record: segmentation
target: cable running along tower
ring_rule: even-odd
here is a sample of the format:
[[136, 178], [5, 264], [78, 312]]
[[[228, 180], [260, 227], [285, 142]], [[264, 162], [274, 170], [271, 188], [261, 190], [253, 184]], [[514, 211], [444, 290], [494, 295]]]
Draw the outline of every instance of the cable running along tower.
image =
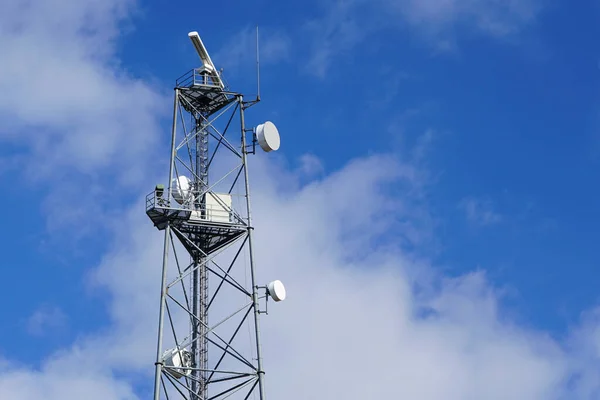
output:
[[265, 400], [260, 339], [259, 317], [266, 309], [268, 299], [279, 301], [286, 299], [285, 288], [279, 280], [264, 286], [257, 285], [252, 243], [252, 225], [247, 160], [248, 154], [255, 154], [257, 147], [267, 152], [277, 150], [280, 143], [279, 134], [273, 122], [266, 122], [252, 129], [245, 127], [245, 110], [260, 101], [260, 95], [246, 102], [243, 95], [229, 90], [212, 61], [198, 34], [192, 31], [189, 36], [202, 62], [202, 67], [191, 70], [176, 81], [174, 100], [168, 185], [158, 185], [146, 198], [146, 212], [156, 228], [164, 232], [164, 241], [154, 393], [154, 400], [167, 399], [212, 400], [228, 398]]

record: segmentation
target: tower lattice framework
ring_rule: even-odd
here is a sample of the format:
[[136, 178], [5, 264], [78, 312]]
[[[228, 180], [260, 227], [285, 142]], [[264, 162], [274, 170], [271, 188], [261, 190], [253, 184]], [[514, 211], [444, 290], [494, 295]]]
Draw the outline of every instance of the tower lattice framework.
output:
[[255, 152], [256, 140], [252, 130], [245, 127], [245, 111], [259, 100], [245, 101], [242, 94], [229, 91], [216, 84], [204, 69], [194, 69], [177, 80], [175, 90], [168, 185], [159, 185], [146, 198], [146, 212], [156, 228], [164, 232], [164, 242], [154, 394], [154, 400], [184, 398], [189, 400], [240, 399], [265, 399], [263, 377], [259, 322], [261, 312], [259, 302], [266, 295], [256, 283], [252, 241], [252, 226], [247, 161], [247, 155]]

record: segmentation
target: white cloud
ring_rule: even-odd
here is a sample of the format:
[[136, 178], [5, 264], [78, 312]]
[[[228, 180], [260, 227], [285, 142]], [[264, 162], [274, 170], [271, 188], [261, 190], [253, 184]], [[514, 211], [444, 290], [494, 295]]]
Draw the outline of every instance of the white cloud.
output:
[[459, 206], [465, 213], [467, 220], [472, 223], [483, 226], [493, 225], [501, 222], [503, 219], [502, 215], [494, 210], [492, 201], [487, 198], [466, 197], [460, 201]]
[[94, 233], [105, 224], [108, 208], [116, 206], [116, 193], [119, 198], [136, 193], [160, 165], [155, 162], [157, 145], [160, 139], [159, 120], [169, 112], [165, 96], [150, 84], [130, 75], [119, 64], [115, 43], [135, 8], [134, 0], [97, 0], [75, 1], [64, 0], [34, 1], [9, 0], [2, 3], [0, 18], [0, 142], [14, 146], [15, 153], [5, 156], [0, 164], [19, 171], [35, 188], [49, 193], [41, 203], [42, 211], [47, 217], [47, 228], [54, 233], [77, 226], [77, 232], [71, 232], [76, 239], [87, 233]]
[[[287, 284], [289, 296], [286, 302], [270, 307], [270, 315], [263, 319], [263, 341], [269, 396], [304, 399], [317, 391], [324, 397], [364, 398], [369, 397], [436, 399], [549, 399], [590, 397], [600, 387], [589, 372], [598, 366], [598, 357], [584, 341], [576, 340], [588, 352], [565, 349], [565, 345], [550, 338], [547, 334], [516, 325], [503, 314], [500, 296], [479, 272], [448, 279], [397, 245], [379, 246], [381, 236], [403, 237], [404, 233], [397, 221], [413, 218], [410, 190], [392, 196], [386, 189], [391, 185], [405, 184], [409, 190], [415, 183], [414, 166], [405, 165], [388, 156], [376, 156], [351, 162], [343, 169], [294, 190], [296, 174], [257, 157], [252, 164], [258, 274], [260, 283], [277, 277]], [[137, 204], [119, 221], [130, 229], [121, 229], [92, 279], [105, 287], [112, 322], [110, 329], [93, 335], [60, 352], [38, 370], [6, 367], [0, 378], [0, 394], [15, 390], [18, 384], [41, 380], [46, 399], [61, 398], [69, 385], [94, 391], [97, 382], [102, 382], [102, 395], [116, 399], [134, 398], [127, 381], [114, 378], [111, 371], [142, 372], [148, 385], [151, 381], [162, 240]], [[78, 365], [80, 356], [93, 361], [101, 380], [89, 381], [86, 374], [73, 376], [57, 367], [63, 365]], [[583, 371], [586, 378], [568, 391], [565, 382], [572, 374]], [[598, 324], [592, 319], [580, 333], [590, 341]], [[20, 394], [24, 400], [40, 395], [34, 387]], [[280, 177], [288, 177], [292, 189], [282, 190]]]
[[[289, 298], [266, 323], [265, 333], [270, 396], [306, 398], [316, 391], [323, 397], [364, 398], [368, 397], [444, 399], [546, 399], [556, 392], [566, 371], [566, 360], [558, 345], [541, 334], [516, 327], [503, 320], [497, 296], [480, 273], [451, 280], [440, 278], [442, 290], [434, 290], [428, 279], [421, 280], [418, 269], [424, 269], [399, 247], [385, 248], [377, 246], [378, 224], [384, 223], [387, 234], [395, 234], [390, 228], [394, 219], [411, 219], [411, 206], [403, 203], [408, 197], [404, 192], [394, 210], [387, 209], [390, 199], [383, 195], [385, 186], [407, 179], [400, 172], [403, 166], [388, 158], [373, 157], [356, 163], [282, 201], [274, 191], [262, 191], [253, 202], [256, 206], [258, 255], [264, 275], [276, 275], [289, 284]], [[428, 296], [420, 297], [412, 291], [415, 284], [427, 287]], [[432, 317], [420, 318], [416, 311], [424, 307], [432, 311]]]
[[25, 400], [40, 399], [79, 399], [83, 398], [91, 400], [138, 400], [128, 383], [117, 380], [107, 371], [97, 367], [93, 359], [88, 358], [86, 354], [73, 350], [71, 354], [61, 354], [57, 358], [48, 360], [38, 369], [21, 366], [0, 360], [0, 398], [4, 399]]
[[[42, 398], [47, 399], [79, 399], [83, 398], [91, 400], [134, 400], [138, 398], [127, 383], [117, 381], [109, 374], [100, 372], [90, 367], [90, 365], [77, 364], [69, 366], [63, 362], [59, 363], [50, 362], [39, 370], [24, 368], [12, 368], [5, 370], [0, 370], [0, 399], [29, 400]], [[69, 361], [82, 361], [73, 359]]]
[[316, 175], [324, 174], [324, 167], [322, 161], [317, 157], [312, 154], [303, 154], [299, 160], [300, 164], [299, 168], [299, 172], [309, 177], [312, 177]]
[[387, 30], [393, 36], [398, 27], [408, 27], [437, 50], [450, 50], [455, 48], [458, 30], [480, 33], [498, 39], [517, 34], [534, 22], [542, 7], [542, 0], [378, 0], [374, 1], [354, 0], [338, 0], [325, 7], [323, 14], [310, 21], [306, 27], [312, 38], [309, 66], [309, 71], [322, 79], [327, 73], [336, 57], [345, 57], [358, 47], [362, 46], [359, 62], [364, 63], [369, 56], [367, 52], [378, 44], [374, 43], [365, 44], [375, 33]]
[[[518, 326], [504, 315], [501, 304], [502, 297], [479, 272], [449, 279], [398, 246], [379, 246], [381, 235], [403, 236], [402, 225], [395, 224], [396, 220], [413, 218], [409, 191], [392, 197], [385, 191], [388, 186], [402, 183], [413, 186], [412, 166], [401, 164], [392, 157], [375, 156], [353, 162], [341, 170], [297, 189], [282, 190], [280, 177], [287, 177], [294, 187], [295, 174], [257, 158], [252, 165], [258, 271], [260, 283], [277, 277], [286, 283], [289, 296], [285, 303], [270, 306], [270, 316], [263, 319], [263, 344], [269, 396], [305, 399], [317, 390], [324, 397], [364, 398], [369, 397], [403, 397], [425, 399], [533, 399], [586, 398], [599, 387], [588, 371], [598, 367], [598, 358], [585, 341], [577, 340], [588, 354], [552, 339], [545, 333]], [[137, 206], [123, 221], [132, 229], [116, 236], [113, 250], [106, 256], [95, 275], [95, 281], [108, 288], [113, 326], [110, 331], [87, 342], [84, 348], [99, 364], [118, 370], [125, 369], [149, 372], [153, 359], [161, 243], [161, 235], [152, 228]], [[590, 340], [597, 325], [593, 319], [581, 327], [582, 335]], [[582, 370], [586, 378], [569, 390], [565, 381]]]
[[68, 321], [67, 315], [57, 306], [43, 305], [36, 310], [27, 320], [27, 332], [36, 336], [43, 336], [50, 332], [52, 332], [63, 329], [66, 325]]
[[102, 0], [74, 1], [63, 0], [29, 1], [10, 0], [2, 3], [0, 18], [0, 94], [0, 139], [17, 142], [35, 157], [35, 162], [28, 161], [20, 166], [27, 169], [29, 176], [38, 180], [68, 176], [70, 178], [77, 172], [96, 179], [101, 168], [103, 173], [111, 171], [117, 182], [132, 183], [144, 175], [143, 169], [152, 157], [158, 139], [157, 118], [164, 114], [163, 99], [152, 86], [129, 75], [118, 67], [114, 43], [133, 6], [133, 1]]

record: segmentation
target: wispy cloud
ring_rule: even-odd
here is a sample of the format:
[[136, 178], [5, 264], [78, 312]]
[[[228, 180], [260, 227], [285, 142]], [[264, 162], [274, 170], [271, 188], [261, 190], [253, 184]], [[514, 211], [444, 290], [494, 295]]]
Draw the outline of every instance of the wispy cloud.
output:
[[422, 28], [428, 31], [443, 32], [457, 25], [466, 25], [493, 36], [499, 37], [518, 32], [534, 20], [541, 8], [541, 3], [537, 0], [384, 0], [385, 4], [396, 11], [405, 18], [407, 22], [414, 26]]
[[348, 1], [336, 1], [328, 8], [324, 10], [324, 15], [307, 22], [304, 28], [312, 38], [311, 51], [308, 63], [306, 66], [306, 71], [319, 77], [324, 78], [331, 64], [333, 58], [345, 54], [365, 39], [371, 29], [368, 25], [359, 23], [364, 20], [358, 12], [362, 1], [360, 0], [350, 0]]
[[393, 34], [396, 28], [408, 27], [433, 46], [437, 50], [448, 50], [456, 47], [456, 37], [461, 28], [469, 32], [476, 32], [495, 38], [503, 38], [517, 34], [534, 22], [542, 7], [541, 0], [376, 0], [372, 1], [360, 0], [339, 0], [326, 7], [321, 16], [315, 18], [307, 23], [307, 31], [312, 35], [312, 47], [308, 71], [319, 77], [324, 77], [335, 58], [345, 56], [358, 46], [369, 40], [373, 33], [386, 29]]
[[[214, 59], [218, 61], [217, 68], [233, 69], [247, 66], [255, 62], [256, 56], [256, 28], [250, 27], [246, 27], [231, 37], [215, 55]], [[261, 64], [269, 64], [288, 60], [291, 53], [291, 42], [289, 37], [284, 32], [267, 28], [259, 28], [259, 51]]]
[[43, 305], [34, 312], [27, 320], [27, 332], [32, 335], [37, 336], [45, 336], [45, 335], [62, 329], [66, 327], [68, 321], [68, 317], [59, 307], [50, 305]]
[[503, 219], [502, 215], [494, 210], [493, 202], [488, 198], [466, 197], [459, 202], [459, 207], [463, 210], [468, 221], [481, 226], [487, 226], [500, 223]]
[[299, 158], [299, 162], [298, 171], [303, 175], [310, 178], [324, 174], [325, 169], [323, 163], [319, 158], [312, 154], [304, 154]]

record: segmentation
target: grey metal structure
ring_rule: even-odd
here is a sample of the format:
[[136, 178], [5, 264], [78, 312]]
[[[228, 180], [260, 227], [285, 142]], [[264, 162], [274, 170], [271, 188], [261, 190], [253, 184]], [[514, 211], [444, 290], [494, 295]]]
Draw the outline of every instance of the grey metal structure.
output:
[[[260, 338], [259, 318], [261, 313], [259, 301], [267, 298], [267, 288], [256, 284], [252, 240], [252, 226], [247, 158], [256, 148], [256, 133], [245, 126], [245, 111], [260, 100], [259, 96], [246, 102], [243, 95], [232, 91], [205, 68], [195, 68], [176, 80], [174, 100], [168, 185], [159, 185], [146, 197], [146, 212], [156, 228], [164, 232], [164, 241], [157, 351], [155, 369], [154, 399], [171, 399], [208, 400], [230, 398], [251, 399], [265, 399]], [[242, 344], [245, 333], [248, 341]], [[236, 209], [235, 199], [240, 203]]]

